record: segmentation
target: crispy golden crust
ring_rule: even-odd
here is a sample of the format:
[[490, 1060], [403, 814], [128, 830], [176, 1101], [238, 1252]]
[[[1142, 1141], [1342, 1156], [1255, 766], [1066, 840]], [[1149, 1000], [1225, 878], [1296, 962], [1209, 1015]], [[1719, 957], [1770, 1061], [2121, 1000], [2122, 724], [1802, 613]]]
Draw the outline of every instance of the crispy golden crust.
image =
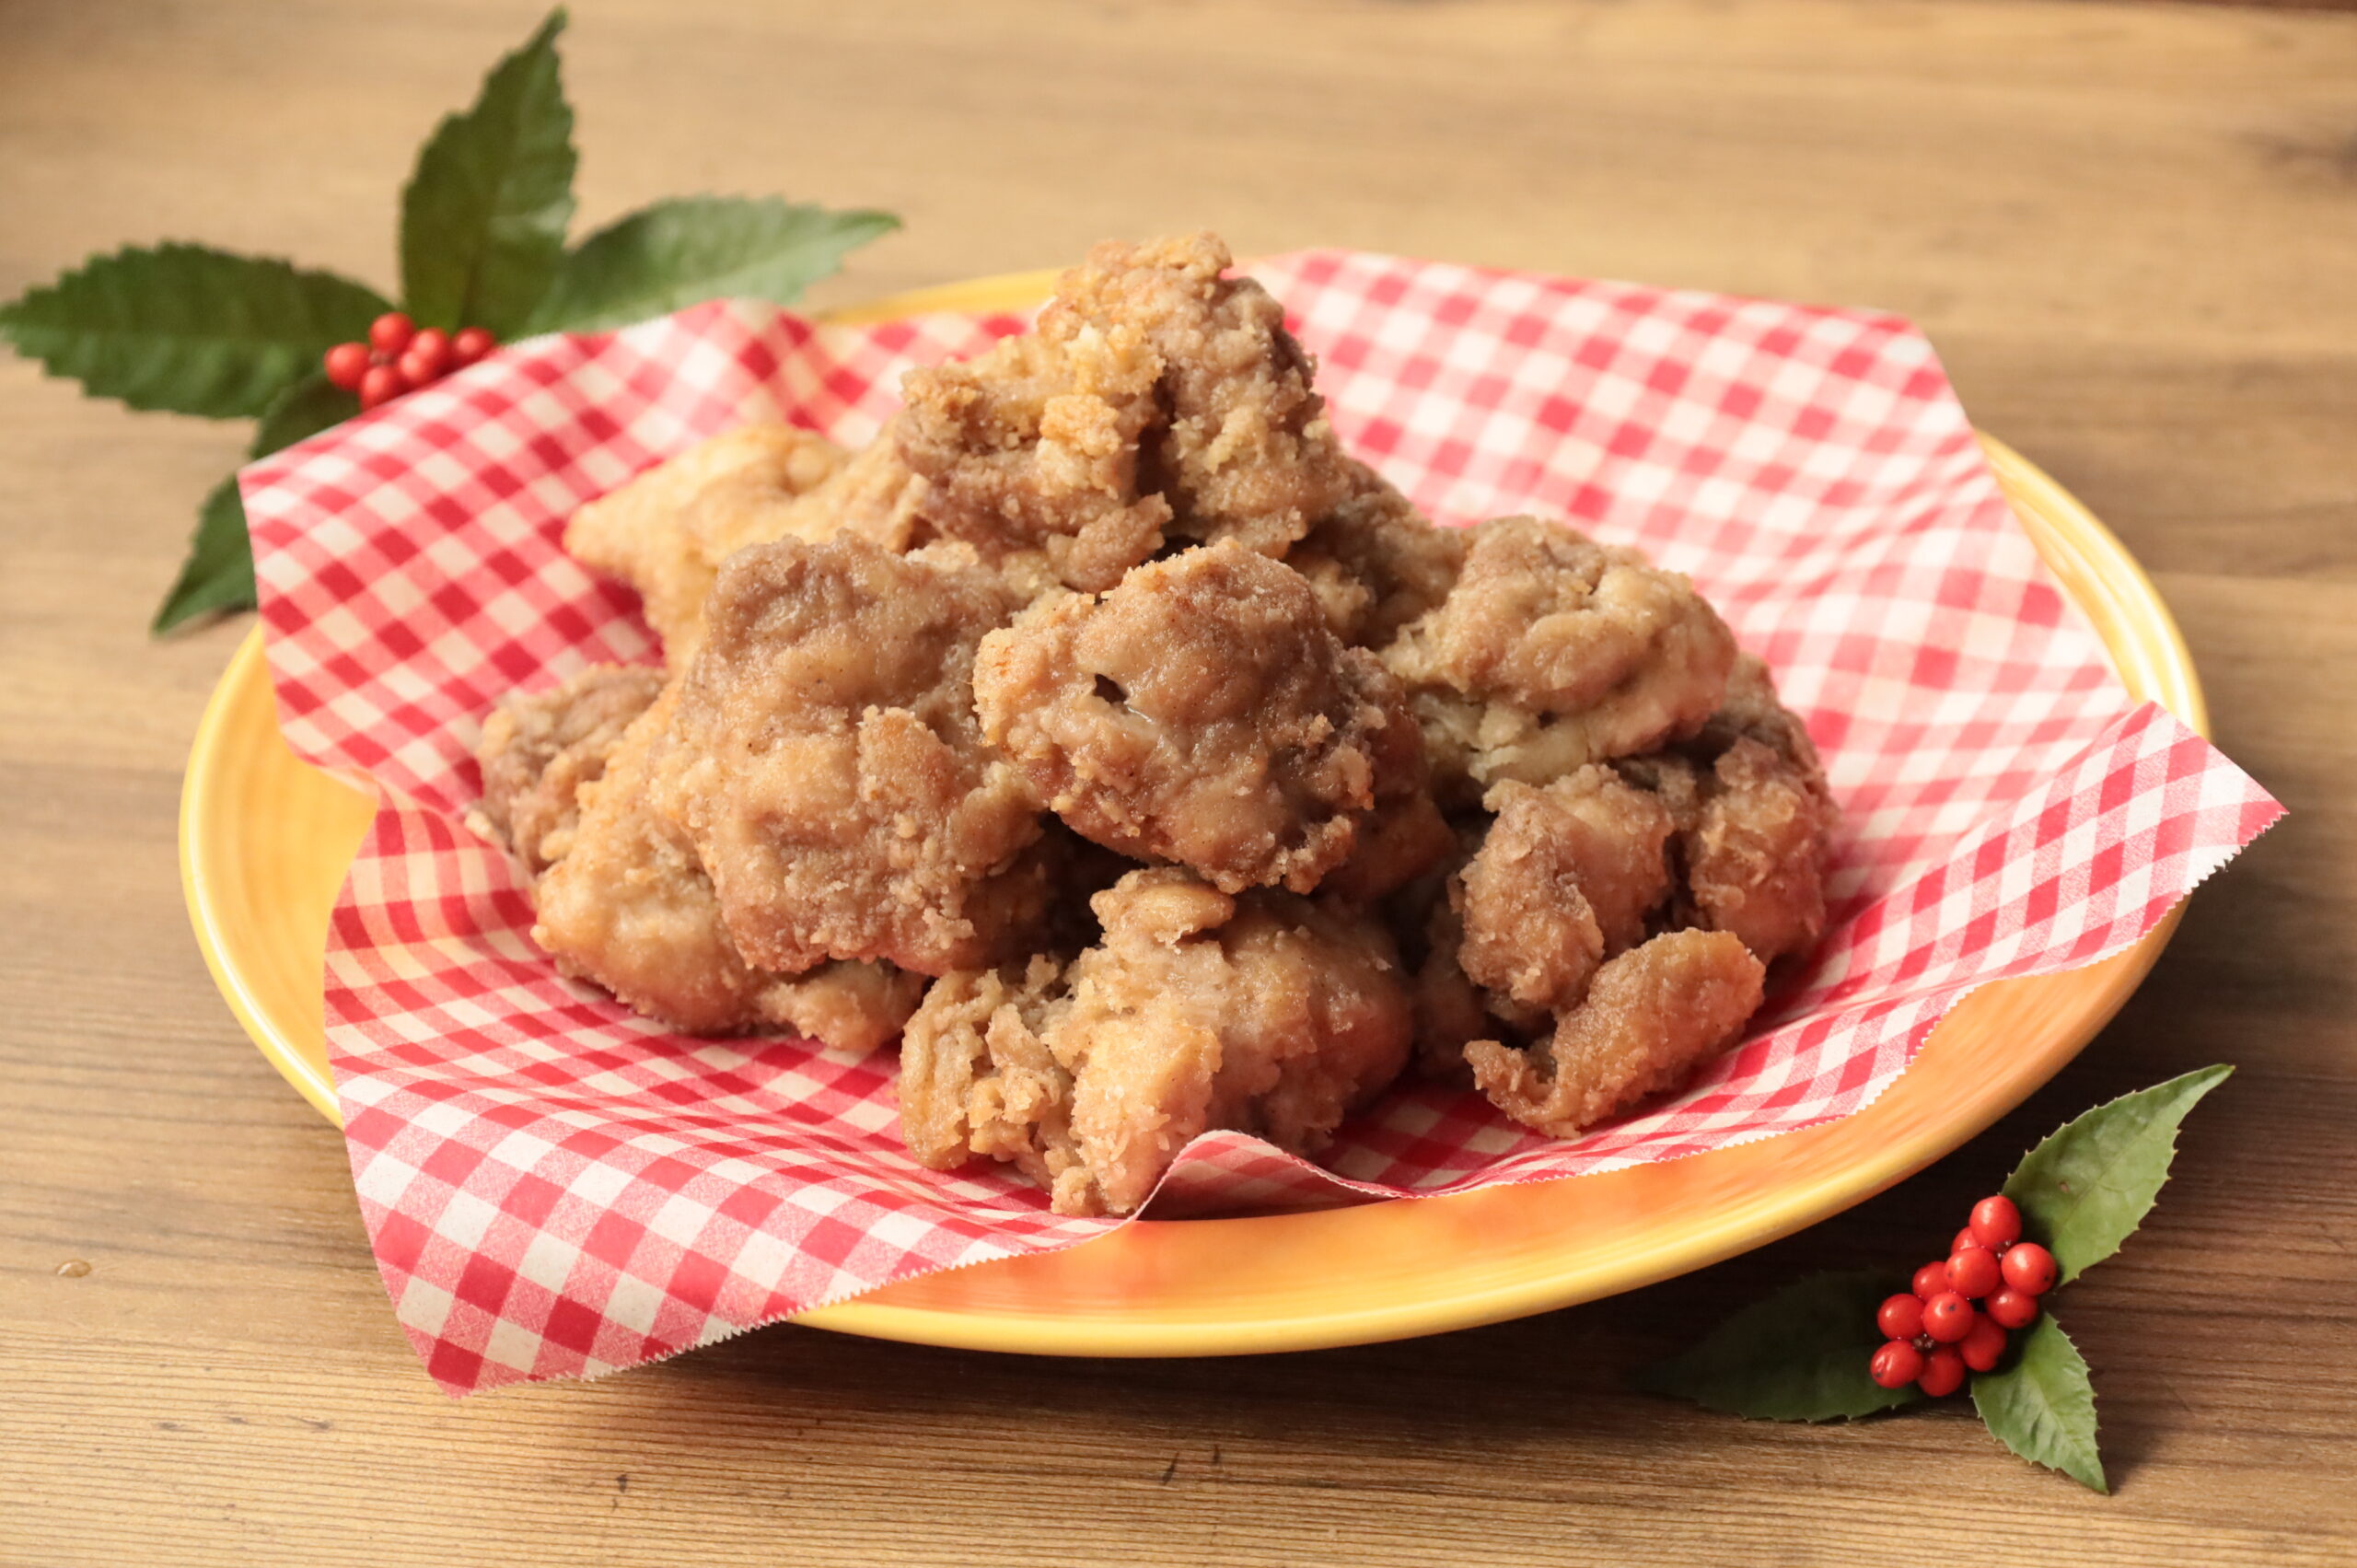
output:
[[1550, 1038], [1525, 1051], [1492, 1040], [1475, 1040], [1464, 1049], [1478, 1086], [1506, 1115], [1551, 1137], [1569, 1137], [1678, 1083], [1733, 1042], [1761, 1000], [1764, 969], [1738, 939], [1723, 932], [1684, 931], [1661, 935], [1602, 965], [1580, 1004], [1560, 1014]]
[[904, 1035], [898, 1093], [904, 1142], [921, 1162], [934, 1168], [955, 1169], [978, 1156], [1014, 1164], [1029, 1179], [1051, 1192], [1059, 1213], [1090, 1213], [1095, 1186], [1071, 1130], [1072, 1074], [1044, 1041], [1068, 1005], [1062, 964], [1045, 955], [1034, 955], [1022, 969], [953, 971], [933, 981]]
[[910, 470], [895, 442], [879, 437], [850, 457], [826, 482], [793, 500], [772, 538], [795, 538], [816, 543], [842, 533], [859, 537], [897, 554], [918, 547], [933, 535], [920, 518], [920, 508], [929, 488], [925, 481]]
[[752, 1017], [762, 1025], [784, 1028], [847, 1053], [865, 1056], [895, 1040], [920, 1003], [928, 983], [927, 978], [885, 962], [840, 960], [822, 964], [800, 975], [769, 976], [751, 999]]
[[482, 818], [492, 833], [535, 879], [564, 854], [579, 820], [579, 789], [599, 778], [627, 727], [655, 699], [664, 682], [660, 670], [596, 666], [549, 692], [505, 698], [485, 721], [476, 753], [482, 777]]
[[1311, 362], [1283, 327], [1281, 308], [1256, 283], [1220, 275], [1231, 258], [1216, 238], [1201, 235], [1140, 246], [1103, 245], [1061, 280], [1033, 334], [1006, 340], [973, 361], [914, 370], [903, 380], [904, 409], [850, 475], [808, 499], [808, 510], [836, 515], [836, 526], [900, 551], [943, 539], [965, 543], [993, 567], [1019, 561], [1018, 575], [1090, 592], [1108, 590], [1171, 540], [1231, 540], [1274, 556], [1353, 493], [1353, 479], [1310, 388]]
[[749, 960], [785, 973], [830, 959], [881, 959], [930, 975], [1024, 953], [1045, 924], [1049, 868], [1022, 853], [1039, 838], [1039, 805], [1014, 769], [981, 745], [969, 685], [975, 645], [1013, 610], [1014, 598], [993, 573], [894, 555], [848, 534], [816, 545], [791, 539], [741, 552], [725, 565], [706, 607], [707, 636], [686, 679], [656, 782], [656, 806], [689, 833], [715, 889], [729, 932]]
[[1807, 951], [1820, 938], [1827, 920], [1824, 884], [1839, 815], [1813, 745], [1797, 717], [1781, 705], [1764, 663], [1747, 655], [1738, 661], [1724, 704], [1694, 739], [1673, 752], [1625, 761], [1621, 772], [1656, 795], [1676, 820], [1678, 855], [1684, 867], [1683, 920], [1737, 935], [1763, 963]]
[[1233, 257], [1216, 235], [1200, 234], [1139, 245], [1103, 243], [1062, 280], [1040, 319], [1039, 334], [1051, 342], [1134, 331], [1161, 362], [1156, 394], [1164, 417], [1145, 434], [1148, 479], [1165, 494], [1173, 515], [1166, 528], [1174, 538], [1207, 542], [1227, 540], [1277, 556], [1352, 493], [1352, 475], [1312, 386], [1315, 364], [1283, 327], [1281, 304], [1250, 279], [1224, 277]]
[[1451, 896], [1464, 924], [1458, 963], [1469, 980], [1526, 1007], [1555, 1012], [1578, 1001], [1598, 965], [1643, 938], [1648, 915], [1671, 893], [1671, 875], [1666, 849], [1674, 826], [1669, 812], [1655, 798], [1602, 767], [1588, 766], [1543, 788], [1511, 781], [1498, 785], [1488, 797], [1497, 818]]
[[[1375, 808], [1358, 820], [1352, 853], [1318, 885], [1319, 893], [1362, 904], [1374, 904], [1428, 874], [1446, 862], [1456, 845], [1455, 832], [1434, 801], [1419, 751], [1411, 764], [1392, 770], [1389, 788], [1379, 778]], [[1412, 726], [1404, 720], [1398, 725], [1401, 734]]]
[[1634, 552], [1601, 547], [1573, 530], [1528, 517], [1508, 517], [1476, 528], [1456, 583], [1439, 607], [1408, 624], [1382, 656], [1409, 690], [1446, 799], [1464, 803], [1503, 778], [1543, 784], [1591, 762], [1647, 751], [1698, 731], [1719, 705], [1736, 651], [1730, 633], [1683, 576], [1648, 566]]
[[1176, 867], [1134, 872], [1094, 901], [1106, 935], [1059, 976], [1041, 959], [1022, 975], [952, 975], [936, 983], [908, 1032], [915, 1056], [903, 1058], [902, 1116], [913, 1148], [928, 1164], [952, 1167], [972, 1154], [1011, 1161], [1049, 1189], [1060, 1214], [1133, 1213], [1190, 1139], [1213, 1128], [1246, 1130], [1298, 1154], [1321, 1148], [1343, 1119], [1391, 1082], [1405, 1063], [1412, 1031], [1411, 1004], [1389, 938], [1372, 919], [1265, 889], [1230, 898]]
[[1345, 465], [1351, 480], [1351, 493], [1284, 557], [1312, 586], [1336, 634], [1350, 645], [1379, 648], [1388, 644], [1403, 627], [1438, 607], [1446, 597], [1464, 562], [1465, 531], [1437, 528], [1417, 512], [1406, 497], [1366, 465], [1351, 459]]
[[1161, 412], [1155, 392], [1162, 364], [1134, 324], [1120, 323], [1107, 331], [1077, 327], [1051, 336], [1044, 325], [1040, 334], [1008, 339], [977, 360], [910, 372], [903, 384], [905, 405], [887, 438], [911, 473], [923, 482], [911, 510], [921, 531], [973, 545], [987, 561], [1036, 551], [1062, 582], [1084, 589], [1108, 588], [1160, 546], [1170, 511], [1164, 497], [1139, 488], [1140, 438]]
[[702, 607], [719, 564], [737, 548], [784, 536], [796, 526], [795, 501], [819, 487], [842, 467], [849, 454], [816, 434], [781, 424], [752, 424], [714, 436], [641, 474], [623, 486], [577, 510], [565, 528], [564, 546], [576, 559], [640, 590], [646, 621], [663, 642], [668, 664], [683, 668], [700, 636]]
[[597, 783], [584, 790], [581, 819], [567, 854], [553, 865], [539, 885], [534, 938], [569, 976], [595, 981], [641, 1013], [689, 1032], [726, 1032], [745, 1027], [761, 978], [746, 964], [726, 934], [709, 880], [685, 835], [651, 809], [647, 796], [655, 756], [679, 697], [676, 683], [629, 727]]
[[[1651, 931], [1701, 930], [1735, 937], [1760, 965], [1812, 947], [1823, 928], [1826, 846], [1838, 817], [1800, 722], [1777, 703], [1764, 666], [1747, 656], [1736, 668], [1725, 703], [1696, 736], [1671, 749], [1622, 760], [1611, 770], [1589, 765], [1542, 789], [1508, 780], [1492, 790], [1486, 803], [1500, 815], [1449, 889], [1451, 907], [1434, 917], [1432, 946], [1419, 971], [1419, 1062], [1427, 1072], [1448, 1076], [1487, 1017], [1492, 1069], [1484, 1086], [1520, 1083], [1499, 1105], [1525, 1121], [1532, 1079], [1511, 1077], [1498, 1051], [1544, 1034], [1550, 1015], [1559, 1037], [1575, 1013], [1591, 1005], [1600, 972]], [[1666, 1063], [1701, 1049], [1683, 1033], [1656, 1041]], [[1712, 970], [1689, 954], [1654, 993]]]
[[1080, 834], [1136, 857], [1179, 862], [1228, 891], [1278, 882], [1305, 892], [1348, 855], [1378, 796], [1408, 797], [1422, 784], [1421, 749], [1395, 684], [1370, 655], [1343, 647], [1327, 628], [1314, 596], [1295, 573], [1237, 545], [1225, 542], [1139, 568], [1100, 600], [1073, 595], [1039, 603], [1012, 627], [984, 638], [974, 679], [985, 737], [1016, 763], [1043, 799]]
[[[1452, 875], [1446, 891], [1430, 904], [1423, 929], [1424, 953], [1415, 973], [1412, 991], [1416, 1031], [1415, 1063], [1421, 1074], [1464, 1087], [1471, 1086], [1463, 1050], [1471, 1041], [1506, 1032], [1496, 1014], [1499, 1005], [1512, 1006], [1486, 994], [1465, 973], [1459, 962], [1464, 921], [1455, 900], [1462, 896]], [[1525, 1031], [1515, 1031], [1517, 1043]]]
[[783, 975], [748, 966], [726, 931], [712, 886], [685, 835], [649, 806], [650, 774], [678, 696], [676, 679], [621, 734], [599, 777], [582, 787], [580, 818], [566, 850], [538, 884], [534, 938], [568, 975], [601, 985], [641, 1014], [685, 1032], [716, 1034], [763, 1026], [787, 1028], [836, 1049], [863, 1054], [888, 1042], [915, 1006], [924, 981], [881, 963], [832, 963], [801, 975]]
[[1829, 834], [1834, 823], [1829, 798], [1814, 791], [1805, 774], [1764, 746], [1748, 738], [1738, 741], [1714, 762], [1700, 822], [1685, 842], [1689, 885], [1702, 924], [1736, 935], [1765, 962], [1805, 951], [1816, 945], [1827, 921], [1824, 885]]

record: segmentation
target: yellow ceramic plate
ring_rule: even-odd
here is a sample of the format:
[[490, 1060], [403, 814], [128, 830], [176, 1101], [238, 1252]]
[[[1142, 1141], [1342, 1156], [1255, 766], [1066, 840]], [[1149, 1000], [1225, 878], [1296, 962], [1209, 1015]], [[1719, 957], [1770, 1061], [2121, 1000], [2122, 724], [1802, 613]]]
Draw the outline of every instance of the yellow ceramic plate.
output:
[[[1382, 1341], [1494, 1321], [1610, 1295], [1693, 1270], [1807, 1226], [1895, 1183], [1962, 1144], [2044, 1083], [2110, 1018], [2154, 961], [2174, 928], [2175, 916], [2128, 953], [2066, 974], [1994, 983], [1968, 997], [1940, 1026], [1913, 1065], [1870, 1108], [1838, 1122], [1711, 1154], [1601, 1175], [1445, 1197], [1271, 1217], [1137, 1223], [1074, 1249], [935, 1274], [800, 1316], [809, 1325], [898, 1340], [1040, 1354], [1168, 1355], [1270, 1352]], [[188, 766], [180, 824], [181, 874], [198, 939], [222, 993], [264, 1054], [325, 1116], [337, 1117], [322, 1031], [322, 962], [328, 916], [373, 811], [368, 797], [295, 759], [279, 734], [258, 631], [239, 648], [203, 715]], [[2098, 628], [2128, 687], [2207, 734], [2203, 698], [2187, 649], [2152, 584], [2117, 539], [2043, 472], [1998, 441], [1985, 441], [1999, 479], [2036, 546]], [[869, 321], [930, 309], [1021, 308], [1043, 297], [1052, 273], [990, 279], [879, 302], [836, 318]]]

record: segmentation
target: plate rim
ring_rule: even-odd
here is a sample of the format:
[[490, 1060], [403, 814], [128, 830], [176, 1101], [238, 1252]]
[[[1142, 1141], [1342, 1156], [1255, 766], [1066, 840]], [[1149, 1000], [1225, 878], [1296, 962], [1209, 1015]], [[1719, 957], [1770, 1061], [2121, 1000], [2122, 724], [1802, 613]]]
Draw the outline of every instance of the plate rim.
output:
[[[1215, 1279], [1224, 1260], [1275, 1249], [1350, 1257], [1409, 1214], [1505, 1226], [1542, 1223], [1572, 1196], [1648, 1185], [1669, 1191], [1823, 1130], [1810, 1127], [1724, 1150], [1617, 1171], [1296, 1214], [1185, 1221], [1140, 1220], [1069, 1248], [932, 1272], [785, 1319], [863, 1336], [952, 1347], [1055, 1355], [1168, 1356], [1270, 1353], [1379, 1342], [1503, 1320], [1638, 1288], [1759, 1247], [1862, 1202], [1956, 1148], [2031, 1093], [2080, 1051], [2133, 992], [2175, 932], [2183, 901], [2151, 934], [2112, 958], [2052, 976], [1991, 982], [1957, 1003], [1898, 1080], [1872, 1105], [1829, 1127], [1865, 1123], [1956, 1066], [1942, 1042], [1958, 1018], [1992, 1005], [1983, 998], [2038, 987], [2076, 993], [2068, 1025], [1933, 1128], [1893, 1140], [1739, 1211], [1597, 1258], [1580, 1259], [1577, 1239], [1565, 1237], [1554, 1267], [1523, 1266], [1496, 1283], [1358, 1302], [1336, 1300], [1278, 1315], [1221, 1311]], [[306, 1049], [301, 1026], [262, 994], [227, 911], [238, 868], [216, 825], [236, 819], [234, 763], [255, 737], [256, 703], [268, 713], [269, 739], [283, 747], [258, 623], [240, 643], [208, 700], [192, 745], [180, 808], [179, 859], [192, 925], [215, 983], [260, 1052], [329, 1121], [341, 1125], [318, 1022]], [[2190, 653], [2157, 587], [2122, 542], [2058, 482], [2003, 440], [1979, 438], [2018, 522], [2096, 630], [2132, 697], [2155, 701], [2207, 738], [2207, 704]], [[1045, 271], [999, 275], [880, 298], [820, 315], [833, 323], [870, 323], [934, 310], [1021, 309], [1042, 298], [1059, 273]], [[1119, 1284], [1161, 1273], [1183, 1260], [1190, 1296], [1178, 1305]], [[1093, 1284], [1112, 1306], [1078, 1314], [1058, 1307], [1074, 1284]], [[1009, 1307], [1029, 1295], [1050, 1305]]]

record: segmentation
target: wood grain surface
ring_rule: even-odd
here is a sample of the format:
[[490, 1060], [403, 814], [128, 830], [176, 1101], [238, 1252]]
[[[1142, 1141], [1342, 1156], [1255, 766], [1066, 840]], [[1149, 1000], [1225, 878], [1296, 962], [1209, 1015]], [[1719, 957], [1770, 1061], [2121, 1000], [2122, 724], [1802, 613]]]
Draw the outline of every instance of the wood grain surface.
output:
[[[208, 484], [235, 459], [240, 431], [90, 403], [14, 359], [0, 364], [0, 1554], [7, 1564], [1852, 1562], [1955, 1555], [1986, 1562], [2328, 1563], [2357, 1557], [2357, 1362], [2347, 1346], [2357, 1266], [2357, 17], [2200, 6], [1719, 0], [1626, 4], [815, 4], [582, 0], [566, 49], [581, 123], [585, 222], [684, 189], [768, 191], [899, 209], [908, 225], [823, 290], [826, 301], [1071, 259], [1097, 238], [1216, 226], [1244, 252], [1324, 243], [1897, 309], [1930, 331], [1972, 412], [2077, 491], [2153, 568], [2209, 680], [2221, 743], [2290, 805], [2291, 818], [2196, 899], [2175, 946], [2129, 1009], [2060, 1079], [1986, 1136], [1888, 1195], [1763, 1252], [1633, 1295], [1479, 1331], [1365, 1349], [1219, 1363], [1051, 1362], [913, 1349], [783, 1326], [615, 1378], [447, 1401], [422, 1375], [388, 1308], [356, 1217], [341, 1142], [257, 1056], [213, 991], [186, 926], [173, 857], [179, 772], [199, 709], [241, 626], [150, 644], [143, 630]], [[389, 284], [393, 195], [418, 137], [535, 18], [532, 4], [0, 0], [0, 296], [117, 242], [179, 236], [302, 257]], [[2096, 1371], [2111, 1498], [2011, 1459], [1959, 1409], [1823, 1430], [1739, 1423], [1627, 1392], [1624, 1373], [1801, 1269], [1928, 1256], [2034, 1137], [2097, 1099], [2217, 1060], [2243, 1065], [2187, 1129], [2177, 1179], [2142, 1236], [2070, 1294], [2071, 1326]]]

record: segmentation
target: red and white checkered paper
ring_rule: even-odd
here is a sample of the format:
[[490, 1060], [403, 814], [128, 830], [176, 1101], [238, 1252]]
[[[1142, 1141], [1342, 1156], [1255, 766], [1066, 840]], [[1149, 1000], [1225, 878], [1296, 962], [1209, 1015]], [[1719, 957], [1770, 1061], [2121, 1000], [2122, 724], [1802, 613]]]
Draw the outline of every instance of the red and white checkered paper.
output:
[[[626, 1366], [925, 1272], [1089, 1240], [1116, 1223], [1051, 1215], [1038, 1191], [987, 1165], [946, 1176], [916, 1166], [895, 1130], [893, 1052], [851, 1062], [791, 1039], [702, 1040], [668, 1034], [556, 971], [529, 939], [530, 910], [505, 860], [460, 824], [480, 786], [470, 755], [483, 714], [510, 690], [547, 688], [588, 664], [656, 658], [633, 595], [573, 563], [557, 541], [571, 510], [700, 438], [751, 419], [786, 418], [857, 444], [889, 416], [904, 367], [971, 354], [1026, 325], [1016, 315], [937, 315], [862, 329], [820, 326], [766, 307], [714, 303], [608, 336], [540, 338], [250, 468], [243, 476], [282, 726], [299, 755], [375, 782], [381, 806], [334, 913], [326, 961], [327, 1030], [360, 1205], [396, 1309], [434, 1376], [451, 1391]], [[1846, 812], [1834, 881], [1835, 925], [1815, 959], [1734, 1051], [1674, 1101], [1565, 1143], [1535, 1137], [1471, 1097], [1406, 1085], [1342, 1132], [1319, 1169], [1237, 1133], [1209, 1134], [1189, 1149], [1156, 1202], [1182, 1210], [1451, 1192], [1490, 1183], [1562, 1178], [1711, 1150], [1851, 1114], [1892, 1083], [1945, 1009], [1980, 982], [2084, 964], [2128, 946], [2280, 812], [2237, 768], [2156, 707], [2132, 708], [2096, 638], [2013, 520], [1928, 343], [1886, 316], [1322, 251], [1276, 258], [1253, 269], [1288, 305], [1344, 439], [1444, 521], [1527, 511], [1559, 517], [1690, 573], [1805, 716]]]

